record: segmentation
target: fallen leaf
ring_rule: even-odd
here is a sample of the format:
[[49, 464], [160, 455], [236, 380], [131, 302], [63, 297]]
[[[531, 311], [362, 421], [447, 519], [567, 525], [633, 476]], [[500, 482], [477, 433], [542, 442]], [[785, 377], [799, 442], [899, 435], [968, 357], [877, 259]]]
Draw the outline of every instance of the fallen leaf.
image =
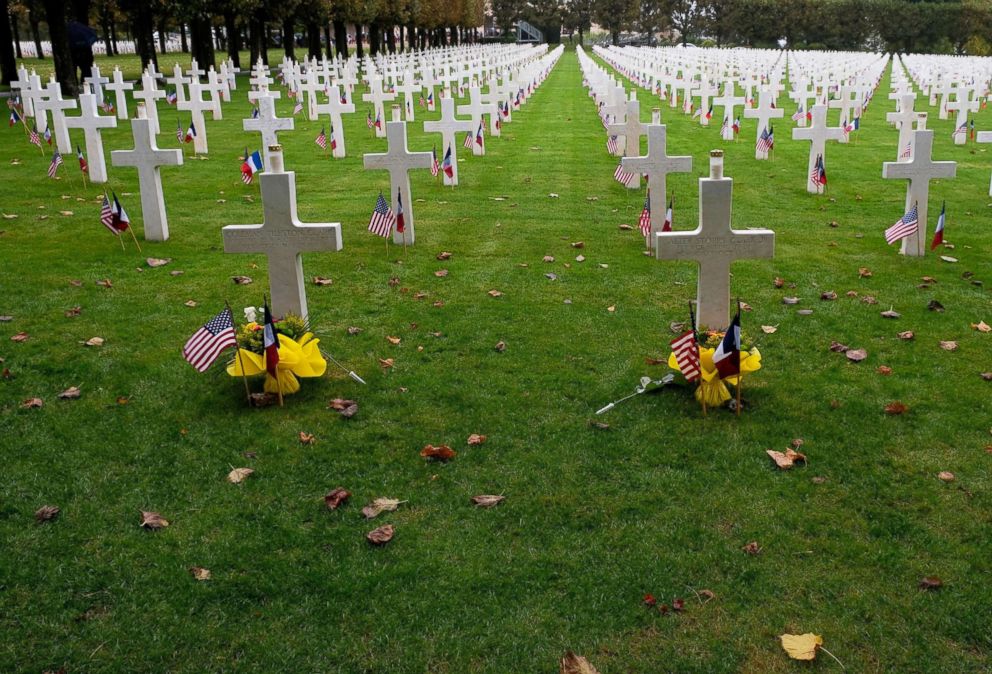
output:
[[790, 297], [782, 297], [782, 303], [786, 305], [794, 305], [799, 303], [800, 298], [792, 296]]
[[862, 361], [867, 358], [867, 351], [864, 349], [851, 349], [846, 352], [847, 359], [853, 362], [858, 362]]
[[956, 258], [949, 256], [940, 256], [940, 259], [945, 262], [950, 263], [954, 263], [958, 262], [957, 258]]
[[118, 396], [116, 399], [116, 403], [119, 405], [127, 405], [130, 401], [130, 397], [128, 396]]
[[349, 418], [353, 417], [358, 412], [358, 405], [356, 401], [345, 399], [332, 399], [328, 405], [328, 408], [338, 411], [342, 417]]
[[394, 367], [394, 359], [390, 358], [385, 359], [379, 359], [380, 366], [384, 369], [388, 369]]
[[913, 331], [904, 331], [897, 334], [900, 340], [910, 340], [914, 339], [915, 335]]
[[822, 646], [823, 641], [821, 636], [811, 633], [807, 633], [800, 635], [784, 634], [780, 636], [782, 646], [791, 658], [799, 660], [813, 660], [816, 655], [817, 648]]
[[778, 326], [762, 325], [761, 330], [766, 334], [773, 334], [777, 332]]
[[60, 514], [60, 508], [56, 506], [46, 505], [38, 509], [34, 514], [35, 519], [38, 524], [52, 521]]
[[479, 507], [488, 508], [493, 507], [505, 500], [505, 496], [501, 495], [479, 495], [472, 497], [473, 503]]
[[877, 299], [871, 295], [867, 295], [861, 298], [861, 302], [870, 305], [877, 305], [878, 303]]
[[333, 490], [324, 496], [324, 501], [327, 508], [331, 510], [335, 510], [346, 502], [347, 502], [351, 495], [348, 491], [343, 488], [339, 487]]
[[683, 598], [674, 598], [672, 604], [672, 609], [677, 612], [681, 612], [684, 608], [685, 603]]
[[360, 334], [363, 330], [362, 328], [353, 326], [351, 326], [347, 328], [347, 334], [351, 335], [355, 335]]
[[473, 433], [469, 436], [467, 440], [467, 444], [471, 446], [480, 445], [484, 443], [487, 439], [487, 436]]
[[253, 469], [247, 468], [234, 468], [227, 476], [228, 481], [233, 484], [239, 484], [255, 472]]
[[505, 351], [506, 349], [506, 343], [503, 341], [499, 341], [494, 347], [496, 351], [501, 353]]
[[316, 286], [328, 286], [332, 284], [333, 280], [329, 278], [318, 276], [314, 276], [312, 279], [313, 284]]
[[64, 312], [65, 317], [70, 318], [74, 317], [78, 317], [81, 313], [81, 306], [74, 306]]
[[210, 570], [203, 567], [195, 566], [189, 567], [189, 571], [193, 578], [198, 581], [205, 581], [210, 580], [211, 576]]
[[560, 662], [560, 674], [599, 674], [595, 667], [585, 658], [577, 655], [568, 650]]
[[992, 381], [992, 372], [984, 372], [980, 373], [980, 375], [984, 381]]
[[434, 275], [439, 278], [443, 278], [448, 276], [449, 272], [447, 269], [446, 269], [435, 270]]
[[488, 295], [495, 298], [502, 296], [504, 294], [500, 291], [495, 289], [488, 291]]
[[908, 407], [903, 403], [899, 401], [895, 401], [886, 405], [884, 408], [885, 413], [891, 415], [901, 415], [908, 411]]
[[545, 255], [542, 259], [543, 262], [548, 263], [552, 263], [556, 260], [553, 256], [549, 255]]
[[612, 305], [607, 307], [607, 311], [611, 313], [615, 313], [616, 308], [615, 305]]
[[383, 512], [392, 512], [396, 510], [400, 504], [405, 502], [397, 500], [381, 497], [376, 499], [370, 504], [364, 507], [361, 512], [366, 519], [370, 519], [374, 518]]
[[302, 445], [311, 445], [315, 444], [316, 440], [315, 436], [313, 434], [302, 431], [300, 431], [298, 435], [299, 440]]
[[377, 528], [368, 533], [366, 537], [369, 542], [374, 545], [384, 545], [392, 540], [395, 531], [393, 526], [389, 524]]
[[937, 576], [926, 576], [921, 579], [918, 585], [920, 589], [929, 591], [939, 589], [943, 586], [943, 582], [941, 578]]
[[26, 409], [41, 408], [43, 405], [43, 399], [35, 397], [34, 398], [30, 398], [23, 401], [20, 406], [21, 409]]
[[873, 276], [872, 272], [869, 268], [865, 267], [859, 267], [858, 273], [860, 278], [869, 278]]
[[657, 602], [656, 598], [649, 593], [644, 595], [642, 602], [646, 607], [652, 607], [656, 606]]
[[634, 229], [631, 225], [625, 224], [622, 224], [618, 225], [619, 229], [623, 231], [631, 231]]
[[233, 276], [232, 279], [233, 282], [238, 285], [245, 285], [250, 284], [253, 282], [251, 278], [247, 276], [242, 276]]
[[892, 375], [892, 368], [888, 366], [882, 365], [877, 368], [877, 373], [884, 376]]
[[838, 296], [836, 292], [832, 291], [826, 291], [821, 294], [821, 300], [830, 301], [836, 300]]
[[958, 347], [958, 343], [955, 341], [945, 341], [941, 340], [940, 343], [940, 348], [946, 351], [955, 351]]
[[557, 274], [551, 273], [545, 273], [544, 276], [550, 280], [557, 280], [558, 278]]
[[166, 265], [171, 262], [171, 258], [167, 258], [163, 259], [150, 257], [146, 259], [146, 264], [150, 267], [155, 268], [160, 267]]
[[87, 346], [102, 346], [106, 340], [100, 337], [93, 337], [86, 341], [82, 343]]
[[582, 255], [580, 254], [575, 258], [576, 262], [580, 262], [578, 263], [584, 262], [586, 258]]
[[756, 541], [752, 541], [744, 545], [742, 549], [746, 554], [752, 555], [758, 555], [762, 549], [760, 545]]
[[780, 470], [787, 470], [792, 468], [796, 462], [806, 463], [806, 457], [804, 454], [797, 452], [794, 449], [790, 448], [783, 453], [775, 450], [766, 450], [766, 452], [772, 459]]
[[857, 298], [860, 294], [856, 291], [852, 290], [846, 292], [846, 296], [850, 298]]
[[73, 211], [69, 210], [60, 210], [59, 213], [64, 216], [68, 217], [74, 215]]
[[11, 341], [18, 342], [26, 342], [29, 338], [29, 334], [25, 332], [20, 332], [10, 337]]
[[81, 393], [80, 389], [76, 386], [72, 386], [59, 393], [57, 397], [60, 399], [76, 399], [80, 397]]
[[395, 345], [399, 345], [401, 342], [401, 338], [393, 336], [386, 336], [386, 340], [392, 344]]
[[777, 288], [782, 288], [785, 284], [785, 279], [784, 279], [780, 277], [775, 277], [773, 281], [774, 287]]
[[272, 406], [278, 402], [278, 394], [263, 392], [261, 393], [252, 393], [250, 396], [251, 406], [258, 408]]
[[880, 315], [884, 318], [895, 319], [901, 317], [901, 314], [891, 309], [886, 311], [881, 312]]
[[715, 593], [708, 589], [699, 590], [697, 594], [702, 598], [705, 598], [705, 601], [700, 600], [703, 605], [715, 599], [716, 597]]
[[97, 286], [103, 287], [105, 288], [109, 288], [113, 287], [112, 281], [109, 279], [102, 279], [95, 282]]
[[836, 353], [844, 353], [846, 352], [851, 348], [837, 341], [832, 341], [830, 345], [829, 350]]
[[927, 306], [928, 310], [936, 312], [944, 312], [945, 308], [940, 302], [934, 299], [929, 301]]
[[956, 479], [954, 473], [947, 471], [942, 471], [938, 473], [938, 477], [941, 481], [950, 482], [954, 481]]
[[987, 333], [992, 332], [992, 326], [990, 326], [983, 321], [976, 324], [972, 323], [970, 327], [973, 329], [983, 333]]
[[169, 521], [163, 518], [159, 513], [151, 511], [141, 511], [142, 519], [139, 526], [151, 530], [157, 530], [169, 526]]
[[198, 306], [197, 302], [193, 300], [189, 300], [184, 303], [185, 306], [190, 308], [194, 308]]
[[451, 258], [452, 254], [452, 253], [445, 251], [443, 251], [436, 256], [436, 259], [440, 261], [445, 261]]
[[579, 249], [584, 248], [584, 244], [585, 245], [583, 241], [579, 241], [571, 243], [571, 247]]
[[401, 280], [397, 277], [391, 277], [388, 281], [389, 288], [390, 287], [395, 287], [399, 285]]
[[453, 459], [457, 453], [449, 447], [445, 445], [435, 446], [428, 444], [420, 451], [420, 456], [429, 460], [446, 461]]

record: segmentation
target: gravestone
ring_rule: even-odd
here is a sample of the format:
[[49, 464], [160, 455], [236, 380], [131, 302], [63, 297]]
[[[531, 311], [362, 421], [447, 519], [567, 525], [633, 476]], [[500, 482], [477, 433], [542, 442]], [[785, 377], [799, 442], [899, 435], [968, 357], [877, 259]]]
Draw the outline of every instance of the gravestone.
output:
[[104, 92], [103, 87], [111, 81], [108, 78], [101, 75], [100, 68], [94, 64], [91, 68], [91, 75], [83, 79], [84, 84], [90, 85], [91, 92], [95, 95], [98, 106], [104, 106]]
[[372, 153], [364, 155], [364, 168], [369, 169], [390, 171], [390, 200], [394, 214], [398, 212], [397, 196], [402, 194], [402, 201], [405, 227], [403, 232], [393, 231], [394, 244], [413, 244], [415, 239], [413, 198], [411, 192], [409, 177], [409, 170], [420, 168], [431, 168], [433, 161], [432, 152], [410, 152], [407, 148], [407, 136], [406, 123], [399, 118], [399, 106], [393, 106], [393, 120], [386, 124], [388, 147], [387, 153]]
[[956, 174], [956, 161], [932, 161], [933, 130], [916, 130], [914, 134], [912, 159], [908, 161], [883, 163], [882, 177], [886, 179], [905, 179], [909, 181], [907, 188], [904, 214], [916, 204], [919, 224], [915, 235], [901, 240], [901, 251], [904, 255], [916, 257], [925, 255], [927, 244], [927, 225], [929, 190], [929, 181], [939, 178], [953, 178]]
[[759, 149], [758, 144], [762, 133], [766, 128], [770, 128], [770, 120], [777, 118], [781, 118], [785, 115], [783, 110], [775, 106], [775, 101], [771, 90], [767, 88], [762, 88], [759, 93], [759, 100], [757, 108], [749, 108], [744, 110], [743, 114], [745, 118], [753, 118], [757, 120], [755, 154], [755, 159], [763, 160], [768, 158], [768, 151]]
[[[498, 113], [497, 106], [492, 103], [484, 103], [480, 87], [474, 86], [469, 88], [470, 96], [470, 102], [466, 105], [459, 105], [456, 111], [460, 114], [467, 114], [473, 120], [477, 120], [484, 125], [484, 115], [490, 115], [491, 129], [496, 128], [495, 120]], [[480, 156], [485, 154], [485, 146], [475, 143], [473, 146], [473, 154]], [[498, 129], [494, 135], [499, 136]]]
[[61, 85], [53, 79], [47, 86], [48, 95], [47, 99], [39, 100], [36, 105], [41, 117], [46, 111], [50, 113], [52, 118], [51, 128], [59, 152], [64, 155], [71, 154], [73, 150], [69, 137], [68, 128], [65, 123], [66, 118], [64, 111], [70, 109], [76, 109], [77, 105], [76, 101], [63, 99], [61, 95]]
[[710, 177], [699, 179], [699, 226], [690, 232], [656, 232], [656, 254], [658, 260], [692, 260], [698, 262], [697, 305], [698, 327], [718, 330], [727, 328], [730, 321], [730, 270], [732, 262], [741, 259], [774, 257], [774, 231], [763, 229], [735, 230], [731, 227], [732, 179], [723, 176], [723, 151], [712, 151], [710, 162]]
[[[977, 143], [992, 143], [992, 131], [983, 131], [977, 133], [976, 140]], [[989, 195], [992, 196], [992, 179], [990, 179]]]
[[[397, 94], [385, 92], [382, 87], [383, 82], [381, 77], [375, 76], [371, 78], [369, 86], [369, 93], [362, 95], [362, 100], [366, 102], [372, 102], [374, 110], [373, 118], [382, 120], [384, 123], [386, 118], [385, 113], [384, 103], [395, 99]], [[375, 137], [386, 137], [385, 124], [381, 124], [374, 127]]]
[[811, 193], [821, 193], [823, 186], [818, 183], [814, 183], [811, 177], [818, 157], [822, 158], [825, 163], [825, 144], [827, 140], [840, 140], [844, 135], [844, 130], [840, 127], [830, 127], [826, 126], [827, 106], [820, 104], [813, 106], [811, 127], [805, 128], [794, 128], [792, 136], [794, 140], [807, 140], [811, 141], [806, 178], [807, 191]]
[[713, 105], [722, 108], [723, 112], [722, 140], [734, 140], [734, 132], [732, 126], [735, 119], [735, 106], [742, 105], [747, 101], [744, 97], [735, 96], [735, 86], [732, 80], [727, 80], [724, 85], [724, 89], [721, 95], [713, 100]]
[[93, 93], [82, 93], [79, 97], [80, 115], [73, 117], [65, 117], [65, 125], [69, 128], [78, 128], [83, 130], [85, 140], [89, 178], [92, 183], [107, 183], [107, 176], [105, 159], [101, 133], [101, 129], [108, 128], [116, 128], [117, 124], [116, 118], [111, 116], [100, 116], [98, 112], [96, 97]]
[[[618, 145], [622, 145], [619, 153], [624, 157], [637, 157], [640, 153], [640, 137], [646, 134], [647, 126], [640, 122], [639, 101], [635, 99], [627, 101], [623, 124], [611, 124], [607, 126], [607, 134], [616, 135]], [[624, 184], [629, 189], [640, 189], [641, 173], [646, 173], [646, 170], [641, 172], [629, 172], [629, 177]]]
[[115, 166], [128, 166], [137, 168], [145, 239], [155, 241], [166, 241], [169, 237], [169, 231], [160, 172], [160, 166], [179, 165], [183, 164], [182, 151], [178, 149], [159, 149], [152, 131], [151, 124], [147, 116], [144, 104], [137, 104], [137, 118], [131, 121], [134, 144], [134, 150], [112, 150], [111, 155], [111, 163]]
[[193, 141], [195, 154], [206, 154], [208, 150], [207, 134], [205, 124], [204, 112], [213, 109], [213, 102], [202, 98], [201, 84], [196, 80], [192, 80], [189, 85], [189, 96], [187, 100], [176, 102], [179, 110], [189, 111], [196, 134]]
[[165, 97], [165, 92], [157, 88], [157, 84], [154, 76], [146, 72], [142, 76], [142, 89], [134, 91], [133, 98], [138, 102], [144, 102], [147, 116], [151, 123], [153, 135], [160, 133], [160, 128], [159, 119], [156, 101]]
[[269, 284], [273, 311], [278, 317], [291, 313], [307, 318], [308, 314], [301, 253], [306, 252], [339, 251], [342, 247], [341, 223], [313, 224], [299, 222], [297, 211], [295, 173], [285, 171], [280, 146], [269, 148], [271, 160], [268, 170], [259, 176], [264, 216], [262, 225], [233, 225], [224, 227], [222, 231], [225, 252], [266, 254], [268, 259]]
[[902, 95], [899, 99], [899, 110], [895, 112], [886, 113], [886, 120], [891, 123], [895, 124], [899, 130], [898, 153], [901, 160], [909, 158], [902, 156], [907, 148], [911, 149], [914, 130], [913, 123], [917, 120], [918, 112], [914, 110], [915, 94], [909, 93]]
[[328, 100], [327, 104], [317, 104], [317, 114], [329, 114], [331, 122], [331, 132], [335, 140], [335, 146], [332, 150], [332, 156], [336, 158], [346, 157], [345, 134], [341, 113], [355, 113], [355, 106], [351, 103], [342, 103], [342, 98], [338, 84], [329, 86]]
[[127, 100], [125, 91], [130, 91], [134, 89], [134, 85], [129, 82], [125, 82], [123, 78], [123, 74], [119, 67], [115, 66], [112, 76], [112, 81], [106, 85], [106, 89], [114, 92], [116, 113], [119, 120], [126, 120], [128, 117]]
[[455, 102], [449, 95], [441, 99], [441, 120], [424, 122], [424, 132], [429, 133], [436, 132], [442, 134], [442, 144], [441, 151], [438, 157], [439, 162], [443, 162], [446, 153], [450, 148], [452, 174], [450, 178], [443, 171], [443, 184], [453, 186], [458, 184], [458, 167], [457, 150], [459, 143], [456, 134], [463, 132], [473, 132], [477, 129], [475, 123], [471, 120], [460, 120], [455, 117]]
[[946, 103], [947, 112], [956, 111], [955, 131], [953, 135], [954, 145], [965, 145], [968, 137], [968, 120], [970, 112], [979, 112], [979, 101], [971, 99], [972, 89], [959, 83], [950, 90], [956, 100]]
[[654, 234], [661, 232], [665, 220], [667, 192], [667, 173], [688, 172], [692, 168], [692, 156], [667, 156], [667, 126], [653, 123], [647, 127], [648, 147], [647, 154], [643, 156], [625, 157], [620, 161], [623, 168], [639, 177], [642, 173], [648, 175], [649, 200], [651, 212], [651, 231], [648, 238], [648, 246], [655, 242]]
[[264, 165], [269, 166], [271, 158], [269, 152], [270, 147], [278, 146], [277, 132], [294, 129], [294, 118], [290, 117], [282, 118], [275, 115], [275, 98], [269, 95], [260, 95], [257, 99], [259, 114], [258, 118], [248, 118], [243, 120], [243, 127], [245, 131], [255, 131], [261, 133], [262, 141]]

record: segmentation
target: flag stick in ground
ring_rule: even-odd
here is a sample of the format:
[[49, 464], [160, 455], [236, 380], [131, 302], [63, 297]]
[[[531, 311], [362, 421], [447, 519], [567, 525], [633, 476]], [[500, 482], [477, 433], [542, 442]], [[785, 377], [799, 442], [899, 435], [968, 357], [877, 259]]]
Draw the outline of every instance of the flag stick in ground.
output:
[[[118, 232], [118, 238], [120, 243], [122, 247], [122, 252], [126, 252], [126, 250], [123, 239]], [[105, 197], [105, 201], [109, 203], [109, 196], [105, 189], [104, 193]]]
[[[242, 374], [242, 377], [246, 394], [246, 399], [250, 408], [251, 404], [251, 397], [250, 390], [244, 366], [240, 348], [236, 343], [235, 347], [237, 360], [238, 359]], [[226, 299], [225, 302], [226, 309], [231, 313], [233, 319], [233, 312], [229, 303]]]
[[[696, 323], [696, 319], [693, 307], [693, 300], [688, 300], [688, 306], [690, 317], [690, 327], [696, 337], [696, 341], [698, 346], [698, 333]], [[707, 418], [707, 404], [704, 396], [701, 396], [701, 399], [703, 411], [703, 417]], [[673, 193], [672, 200], [674, 197]]]
[[132, 228], [129, 223], [128, 229], [137, 248], [140, 255], [142, 252], [140, 246]]
[[[738, 380], [736, 390], [736, 416], [740, 418], [741, 410], [741, 402], [743, 373], [738, 365]], [[741, 307], [740, 300], [738, 300], [738, 316], [740, 315]], [[738, 360], [739, 358], [739, 351], [738, 353]]]

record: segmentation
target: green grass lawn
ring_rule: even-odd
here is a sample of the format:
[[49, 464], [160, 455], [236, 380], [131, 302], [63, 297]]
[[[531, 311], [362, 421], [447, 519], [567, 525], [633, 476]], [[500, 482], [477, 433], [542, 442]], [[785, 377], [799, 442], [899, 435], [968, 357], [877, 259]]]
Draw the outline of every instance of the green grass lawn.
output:
[[[413, 175], [418, 242], [405, 253], [365, 230], [386, 173], [362, 170], [361, 153], [385, 151], [365, 128], [365, 106], [346, 119], [348, 159], [326, 160], [312, 140], [326, 122], [297, 119], [297, 131], [281, 135], [288, 169], [296, 170], [301, 219], [343, 224], [344, 251], [304, 256], [305, 273], [333, 278], [330, 287], [307, 286], [312, 321], [326, 349], [368, 379], [364, 387], [335, 371], [305, 384], [282, 408], [247, 409], [241, 383], [217, 368], [200, 376], [180, 358], [183, 342], [229, 300], [236, 309], [259, 302], [268, 285], [264, 256], [223, 254], [220, 227], [262, 221], [258, 187], [241, 184], [239, 156], [260, 141], [240, 128], [249, 111], [243, 79], [221, 122], [208, 122], [210, 156], [162, 171], [173, 239], [123, 251], [97, 220], [102, 187], [81, 187], [74, 158], [66, 158], [74, 179], [47, 180], [47, 161], [17, 128], [3, 129], [0, 211], [0, 270], [0, 353], [12, 377], [0, 380], [0, 672], [139, 672], [552, 672], [567, 648], [587, 656], [601, 672], [839, 672], [839, 665], [822, 655], [811, 665], [788, 660], [777, 639], [781, 633], [817, 632], [851, 672], [978, 672], [991, 668], [990, 385], [978, 375], [992, 369], [992, 337], [969, 326], [992, 318], [987, 145], [952, 146], [953, 121], [932, 120], [936, 158], [958, 161], [958, 177], [932, 185], [931, 230], [944, 198], [955, 263], [901, 257], [881, 233], [902, 214], [905, 182], [881, 180], [881, 163], [898, 155], [886, 77], [854, 143], [827, 145], [828, 195], [805, 193], [807, 143], [790, 141], [789, 121], [780, 122], [774, 160], [755, 162], [750, 119], [736, 144], [663, 106], [671, 153], [693, 154], [693, 173], [669, 177], [676, 194], [676, 229], [696, 226], [698, 177], [706, 174], [709, 149], [726, 148], [726, 173], [735, 179], [734, 225], [775, 229], [776, 258], [736, 263], [732, 291], [752, 306], [743, 328], [760, 346], [765, 366], [746, 383], [744, 415], [713, 409], [705, 420], [686, 387], [634, 398], [591, 425], [594, 409], [632, 391], [640, 376], [666, 373], [644, 359], [668, 356], [669, 322], [683, 320], [696, 283], [696, 265], [648, 258], [635, 225], [644, 197], [617, 184], [593, 101], [583, 89], [576, 55], [569, 52], [484, 158], [462, 156], [459, 187], [444, 189], [423, 170]], [[810, 465], [780, 473], [764, 453], [802, 437]], [[111, 182], [141, 232], [135, 170], [110, 168]], [[397, 511], [366, 522], [360, 508], [381, 495], [407, 501]], [[448, 464], [427, 464], [418, 452], [427, 443], [452, 445], [460, 454]], [[645, 592], [665, 603], [684, 597], [685, 611], [667, 616], [641, 605]], [[397, 527], [392, 543], [373, 549], [364, 534], [385, 522]], [[156, 533], [139, 528], [140, 510], [160, 511], [172, 525]], [[346, 507], [328, 512], [321, 496], [339, 485], [354, 493]], [[347, 420], [325, 406], [334, 397], [357, 399], [359, 414]], [[126, 124], [104, 134], [106, 151], [132, 147]], [[174, 147], [175, 110], [162, 105], [162, 145]], [[828, 349], [834, 340], [869, 352], [858, 365]], [[419, 108], [410, 148], [428, 151], [438, 137], [423, 134]], [[491, 511], [474, 508], [469, 498], [484, 492], [508, 497]], [[63, 509], [54, 523], [36, 525], [33, 512], [46, 503]], [[224, 481], [227, 472], [243, 465], [257, 472], [238, 487]], [[917, 589], [921, 576], [944, 579], [937, 592]], [[56, 393], [76, 384], [80, 400], [58, 401]], [[889, 417], [882, 408], [899, 399], [910, 411]], [[173, 258], [167, 267], [147, 269], [146, 256]], [[212, 580], [194, 581], [190, 566], [210, 568]], [[650, 120], [650, 94], [641, 90], [643, 120]], [[717, 596], [703, 606], [693, 594], [705, 588]], [[31, 396], [45, 400], [41, 409], [19, 408]], [[976, 126], [992, 129], [992, 112], [983, 111]], [[472, 432], [489, 437], [481, 446], [466, 446]], [[752, 540], [763, 548], [756, 557], [741, 551]], [[316, 435], [314, 446], [299, 443], [300, 430]], [[95, 335], [107, 340], [101, 348], [80, 344]], [[957, 340], [958, 351], [941, 350], [940, 340]]]

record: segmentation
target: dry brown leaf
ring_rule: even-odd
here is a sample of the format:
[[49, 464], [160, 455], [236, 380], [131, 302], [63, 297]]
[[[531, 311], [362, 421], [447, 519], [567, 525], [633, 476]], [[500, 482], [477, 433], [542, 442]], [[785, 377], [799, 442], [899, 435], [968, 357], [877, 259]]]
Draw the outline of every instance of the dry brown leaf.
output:
[[575, 258], [576, 262], [578, 262], [580, 263], [585, 261], [585, 256], [580, 254]]
[[233, 276], [232, 279], [233, 282], [238, 285], [245, 285], [253, 283], [252, 279], [247, 276], [239, 275], [237, 276]]
[[169, 526], [169, 521], [162, 517], [159, 513], [152, 511], [141, 511], [142, 518], [139, 526], [151, 530], [157, 530]]
[[445, 261], [451, 258], [452, 254], [452, 253], [445, 251], [443, 251], [437, 255], [436, 259], [440, 261]]
[[116, 399], [116, 403], [119, 405], [127, 405], [130, 401], [130, 397], [128, 396], [118, 396]]
[[954, 263], [958, 262], [958, 259], [951, 256], [940, 256], [940, 259], [945, 262], [950, 263]]
[[379, 359], [380, 366], [384, 369], [388, 369], [394, 367], [394, 359], [390, 358], [385, 359]]
[[851, 348], [837, 341], [832, 341], [829, 350], [836, 353], [844, 353], [846, 352]]
[[331, 510], [335, 510], [349, 499], [351, 495], [348, 491], [339, 486], [324, 496], [324, 501], [327, 508]]
[[312, 279], [313, 284], [316, 286], [327, 286], [332, 285], [333, 281], [332, 279], [320, 276], [314, 276]]
[[374, 545], [384, 545], [393, 539], [395, 531], [393, 525], [388, 524], [377, 528], [368, 533], [366, 537], [369, 542]]
[[942, 471], [938, 473], [938, 478], [943, 481], [947, 482], [951, 482], [956, 479], [955, 475], [949, 471]]
[[227, 476], [228, 481], [233, 484], [239, 484], [255, 472], [253, 469], [247, 468], [234, 468]]
[[772, 459], [780, 470], [784, 470], [791, 469], [794, 464], [793, 460], [786, 456], [786, 454], [782, 452], [774, 450], [766, 450], [766, 454]]
[[920, 589], [929, 591], [939, 589], [943, 586], [943, 582], [941, 578], [937, 576], [928, 576], [921, 579], [918, 585]]
[[405, 501], [381, 497], [376, 499], [370, 504], [364, 507], [361, 512], [366, 519], [370, 519], [374, 518], [383, 512], [392, 512], [396, 510], [400, 504], [404, 503]]
[[60, 508], [56, 506], [46, 505], [38, 509], [34, 514], [36, 522], [40, 524], [54, 520], [60, 514]]
[[873, 275], [870, 269], [866, 267], [859, 267], [858, 273], [860, 278], [869, 278]]
[[861, 298], [862, 303], [869, 305], [877, 305], [878, 303], [877, 299], [872, 295], [866, 295]]
[[210, 570], [203, 567], [195, 566], [189, 567], [189, 571], [193, 578], [198, 581], [205, 581], [210, 580], [211, 576]]
[[95, 282], [97, 286], [103, 287], [105, 288], [109, 288], [113, 287], [112, 281], [109, 278], [105, 279], [99, 280]]
[[488, 295], [495, 298], [500, 297], [504, 294], [500, 291], [495, 289], [491, 289], [493, 290], [488, 291]]
[[298, 435], [299, 440], [301, 444], [306, 445], [311, 445], [315, 444], [316, 440], [315, 436], [313, 434], [302, 431], [300, 431]]
[[836, 292], [831, 290], [832, 291], [826, 291], [821, 294], [821, 300], [830, 301], [836, 300], [838, 296]]
[[420, 456], [429, 460], [446, 461], [453, 459], [458, 454], [452, 449], [446, 445], [436, 446], [428, 444], [420, 451]]
[[399, 285], [401, 280], [397, 277], [391, 277], [387, 282], [389, 287], [395, 287]]
[[[701, 597], [700, 601], [704, 605], [710, 601], [714, 600], [716, 598], [716, 594], [712, 591], [708, 589], [701, 589], [696, 593]], [[704, 602], [702, 598], [706, 598]]]
[[751, 541], [746, 544], [742, 549], [746, 554], [752, 555], [756, 555], [761, 552], [762, 548], [757, 541]]
[[436, 270], [434, 273], [435, 277], [442, 278], [447, 277], [449, 273], [450, 272], [446, 269], [439, 269], [441, 270]]
[[87, 346], [102, 346], [106, 340], [100, 337], [93, 337], [83, 343]]
[[78, 317], [81, 313], [81, 306], [74, 306], [64, 312], [65, 317], [70, 318], [74, 317]]
[[469, 436], [467, 440], [467, 444], [471, 446], [484, 444], [483, 443], [487, 440], [487, 436], [473, 433]]
[[867, 351], [864, 349], [850, 349], [845, 353], [848, 359], [853, 362], [858, 362], [862, 361], [867, 358]]
[[577, 655], [568, 650], [560, 662], [560, 674], [599, 674], [597, 669], [585, 658]]
[[895, 401], [886, 405], [884, 409], [885, 413], [891, 415], [902, 415], [908, 411], [908, 407], [903, 403], [899, 401]]
[[14, 335], [10, 337], [11, 341], [18, 342], [25, 342], [30, 338], [28, 333], [24, 332], [19, 332]]
[[622, 224], [618, 225], [619, 229], [623, 231], [631, 231], [634, 229], [631, 225], [625, 224]]
[[945, 307], [937, 300], [934, 299], [929, 301], [927, 306], [928, 310], [936, 312], [941, 313], [945, 311]]
[[60, 399], [76, 399], [80, 397], [81, 393], [80, 389], [76, 386], [72, 386], [59, 393], [57, 397]]
[[43, 405], [43, 399], [35, 397], [24, 400], [21, 404], [19, 408], [24, 409], [41, 408]]
[[544, 257], [543, 255], [542, 261], [546, 263], [552, 263], [556, 260], [553, 256], [549, 255], [545, 255]]
[[984, 372], [980, 373], [980, 375], [984, 381], [992, 381], [992, 372]]
[[339, 412], [342, 417], [349, 418], [353, 417], [358, 412], [358, 405], [356, 401], [345, 399], [333, 399], [328, 406], [329, 409], [333, 409]]
[[506, 349], [506, 343], [503, 341], [498, 341], [494, 348], [497, 352], [504, 352]]
[[904, 331], [897, 334], [900, 340], [910, 340], [914, 339], [915, 335], [913, 331]]
[[983, 321], [978, 322], [977, 324], [973, 323], [971, 324], [971, 328], [980, 332], [985, 333], [992, 332], [992, 326], [990, 326]]
[[777, 332], [778, 326], [766, 325], [762, 325], [761, 330], [766, 334], [773, 334]]
[[884, 311], [880, 314], [883, 318], [896, 319], [901, 317], [901, 314], [891, 309], [890, 310]]
[[799, 304], [800, 298], [793, 296], [788, 297], [782, 297], [782, 303], [786, 305], [794, 305]]
[[418, 292], [413, 295], [413, 299], [418, 300], [420, 300], [425, 298], [429, 295], [425, 292]]
[[784, 279], [780, 277], [775, 277], [773, 281], [774, 287], [776, 288], [780, 288], [784, 287], [785, 283]]
[[882, 365], [877, 368], [877, 373], [884, 376], [892, 375], [892, 368], [888, 366]]
[[150, 267], [155, 268], [160, 267], [166, 265], [171, 262], [171, 258], [167, 258], [163, 259], [150, 257], [146, 259], [146, 264]]
[[607, 307], [607, 311], [611, 313], [615, 313], [616, 307], [615, 305], [612, 305]]
[[505, 496], [501, 495], [479, 495], [471, 497], [474, 504], [480, 507], [487, 508], [493, 507], [505, 500]]
[[363, 330], [362, 328], [354, 326], [351, 326], [347, 328], [347, 334], [351, 335], [355, 335], [360, 334]]
[[940, 343], [940, 348], [946, 351], [955, 351], [958, 347], [958, 343], [955, 341], [945, 341], [941, 340]]
[[183, 304], [187, 307], [192, 308], [194, 308], [199, 305], [196, 301], [192, 300], [188, 300]]
[[392, 344], [395, 345], [399, 345], [401, 342], [401, 338], [393, 336], [386, 336], [386, 340]]

